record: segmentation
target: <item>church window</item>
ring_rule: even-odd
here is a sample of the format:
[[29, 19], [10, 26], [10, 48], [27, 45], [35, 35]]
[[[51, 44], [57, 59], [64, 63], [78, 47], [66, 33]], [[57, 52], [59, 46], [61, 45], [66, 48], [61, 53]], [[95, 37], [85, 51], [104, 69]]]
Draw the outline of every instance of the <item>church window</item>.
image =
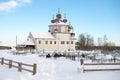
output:
[[54, 28], [54, 31], [58, 31], [57, 27], [55, 30]]
[[41, 41], [39, 41], [39, 44], [41, 44]]
[[50, 44], [52, 44], [52, 41], [50, 41]]
[[67, 41], [66, 44], [69, 44], [69, 41]]
[[48, 44], [48, 41], [46, 41], [46, 44]]
[[71, 44], [73, 44], [73, 41], [71, 41]]
[[54, 44], [56, 44], [56, 41], [54, 41]]
[[65, 41], [61, 41], [61, 44], [65, 44]]
[[63, 44], [65, 44], [65, 41], [63, 41]]

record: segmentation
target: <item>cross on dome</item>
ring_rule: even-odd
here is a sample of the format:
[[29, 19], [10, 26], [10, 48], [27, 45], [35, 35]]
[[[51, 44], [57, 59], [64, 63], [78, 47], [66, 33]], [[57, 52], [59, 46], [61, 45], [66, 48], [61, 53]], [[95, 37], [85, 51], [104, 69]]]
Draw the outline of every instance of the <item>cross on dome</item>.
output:
[[55, 20], [53, 15], [53, 20], [52, 18], [51, 23], [62, 23], [60, 22], [64, 23], [67, 23], [66, 15], [65, 13], [64, 18], [65, 19], [61, 20], [62, 16], [60, 13], [60, 9], [58, 7], [58, 14], [57, 12]]

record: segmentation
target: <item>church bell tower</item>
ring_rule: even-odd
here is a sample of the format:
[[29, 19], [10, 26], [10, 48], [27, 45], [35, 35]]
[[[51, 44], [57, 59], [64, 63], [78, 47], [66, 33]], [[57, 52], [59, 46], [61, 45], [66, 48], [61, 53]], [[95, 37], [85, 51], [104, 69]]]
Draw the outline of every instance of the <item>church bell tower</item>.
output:
[[58, 33], [69, 34], [70, 34], [72, 38], [73, 36], [74, 38], [75, 34], [73, 30], [73, 26], [72, 28], [71, 24], [67, 24], [66, 14], [65, 16], [64, 14], [64, 19], [62, 19], [62, 15], [61, 14], [59, 10], [57, 14], [56, 15], [55, 19], [54, 20], [54, 15], [51, 21], [51, 25], [49, 25], [49, 30], [47, 31], [54, 35]]

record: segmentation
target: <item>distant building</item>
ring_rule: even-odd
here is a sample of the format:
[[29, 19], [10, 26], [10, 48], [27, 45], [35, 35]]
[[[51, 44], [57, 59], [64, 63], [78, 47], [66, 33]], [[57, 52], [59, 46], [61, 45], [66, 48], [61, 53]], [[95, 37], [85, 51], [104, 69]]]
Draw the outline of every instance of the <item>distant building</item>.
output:
[[11, 48], [8, 44], [8, 43], [0, 41], [0, 49], [11, 49]]
[[28, 36], [28, 41], [33, 42], [35, 44], [35, 48], [38, 50], [45, 50], [49, 51], [62, 50], [62, 51], [65, 50], [69, 51], [74, 50], [75, 50], [75, 39], [76, 41], [75, 36], [75, 34], [73, 30], [73, 27], [69, 24], [67, 24], [67, 21], [66, 16], [63, 20], [62, 18], [61, 20], [62, 16], [59, 11], [56, 15], [56, 16], [55, 20], [54, 17], [51, 21], [51, 25], [50, 23], [48, 32], [30, 32]]

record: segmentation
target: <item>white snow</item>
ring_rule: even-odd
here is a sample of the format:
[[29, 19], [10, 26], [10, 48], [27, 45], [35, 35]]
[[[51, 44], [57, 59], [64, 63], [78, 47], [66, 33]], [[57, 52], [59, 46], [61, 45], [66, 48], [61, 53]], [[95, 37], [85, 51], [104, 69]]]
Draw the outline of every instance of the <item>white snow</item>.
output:
[[59, 21], [61, 22], [57, 22], [50, 24], [53, 25], [68, 25], [66, 23]]
[[54, 37], [51, 33], [47, 32], [31, 32], [31, 34], [33, 37], [34, 38], [47, 38], [54, 39]]
[[[12, 59], [12, 60], [25, 63], [30, 64], [36, 63], [37, 65], [37, 73], [36, 75], [32, 75], [32, 74], [33, 73], [29, 72], [23, 70], [22, 72], [18, 72], [17, 68], [13, 68], [13, 66], [10, 70], [8, 67], [8, 65], [1, 65], [0, 63], [0, 80], [120, 80], [120, 71], [101, 71], [91, 72], [87, 72], [81, 73], [77, 71], [77, 68], [80, 67], [80, 62], [76, 61], [72, 61], [72, 60], [61, 57], [62, 58], [56, 58], [58, 59], [51, 58], [39, 57], [38, 54], [20, 55], [13, 55], [8, 51], [0, 51], [0, 58], [3, 57], [7, 59]], [[106, 67], [102, 66], [103, 67], [105, 68]], [[108, 67], [113, 67], [111, 66], [110, 66]], [[97, 67], [99, 67], [98, 65]]]
[[30, 41], [26, 41], [24, 42], [23, 42], [17, 45], [20, 45], [18, 46], [25, 45], [36, 45], [32, 42]]
[[109, 59], [113, 59], [113, 56], [111, 55], [106, 55], [106, 58]]
[[10, 47], [10, 43], [8, 41], [4, 42], [1, 42], [0, 40], [0, 46], [6, 46]]

